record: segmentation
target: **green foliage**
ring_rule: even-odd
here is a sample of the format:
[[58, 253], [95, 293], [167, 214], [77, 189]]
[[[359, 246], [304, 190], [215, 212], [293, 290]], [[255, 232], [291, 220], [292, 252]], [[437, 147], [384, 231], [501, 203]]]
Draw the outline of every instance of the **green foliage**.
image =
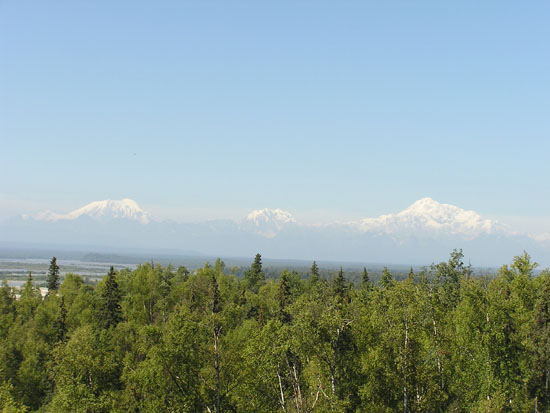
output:
[[60, 303], [59, 314], [55, 322], [54, 326], [56, 334], [56, 341], [64, 341], [66, 337], [67, 329], [66, 323], [67, 311], [65, 307], [65, 300], [62, 295]]
[[60, 269], [57, 264], [56, 257], [52, 257], [49, 267], [47, 275], [47, 283], [48, 293], [58, 290], [60, 281]]
[[101, 333], [94, 331], [93, 326], [84, 326], [72, 332], [71, 337], [65, 345], [54, 348], [52, 353], [53, 365], [51, 376], [55, 384], [55, 391], [49, 407], [49, 411], [62, 412], [108, 412], [112, 405], [115, 391], [120, 388], [120, 360], [117, 353], [113, 348], [115, 344], [115, 337], [109, 332], [105, 331]]
[[310, 271], [310, 283], [314, 284], [318, 282], [320, 279], [320, 273], [319, 268], [316, 262], [317, 261], [313, 261]]
[[529, 388], [531, 397], [536, 397], [538, 408], [542, 411], [550, 410], [550, 389], [548, 385], [550, 381], [550, 274], [546, 273], [541, 276], [543, 279], [543, 289], [535, 309], [533, 328], [531, 335], [534, 355], [533, 360], [533, 367], [529, 379]]
[[258, 292], [259, 288], [265, 283], [265, 275], [262, 269], [261, 254], [257, 253], [254, 260], [249, 270], [244, 273], [244, 278], [247, 288], [248, 289], [254, 292]]
[[348, 271], [320, 270], [315, 262], [301, 274], [285, 270], [266, 281], [259, 253], [242, 279], [227, 270], [221, 258], [191, 273], [184, 266], [177, 269], [149, 263], [115, 273], [113, 267], [98, 285], [87, 285], [79, 275], [67, 274], [56, 293], [43, 300], [30, 275], [17, 295], [5, 282], [0, 289], [0, 407], [5, 412], [41, 411], [46, 412], [307, 412], [459, 412], [519, 411], [550, 410], [550, 272], [535, 276], [536, 265], [526, 253], [514, 258], [511, 265], [502, 267], [494, 277], [471, 277], [471, 268], [464, 266], [462, 251], [454, 250], [448, 260], [417, 272], [393, 274], [385, 267], [378, 285], [373, 284], [366, 269], [356, 274], [357, 288], [349, 282]]
[[174, 313], [163, 327], [155, 328], [150, 327], [142, 331], [142, 344], [138, 356], [136, 365], [126, 366], [124, 380], [126, 388], [132, 392], [127, 395], [129, 406], [133, 411], [141, 411], [196, 412], [205, 410], [205, 402], [201, 390], [202, 381], [201, 370], [205, 362], [208, 342], [205, 328], [200, 324], [199, 320], [186, 309], [182, 308]]
[[218, 313], [222, 310], [222, 306], [221, 297], [216, 276], [216, 270], [214, 270], [211, 275], [212, 302], [211, 309], [211, 310], [213, 314], [217, 314]]
[[371, 287], [371, 282], [366, 267], [363, 267], [363, 270], [361, 276], [361, 287], [367, 289]]
[[284, 270], [281, 275], [277, 294], [278, 308], [278, 317], [282, 323], [288, 323], [290, 320], [290, 315], [287, 310], [290, 301], [291, 289], [289, 281], [288, 271]]
[[15, 298], [12, 289], [8, 285], [6, 280], [4, 280], [0, 289], [0, 339], [5, 338], [8, 334], [14, 322], [16, 313], [15, 310]]
[[105, 284], [101, 293], [99, 313], [99, 319], [103, 328], [115, 327], [122, 319], [122, 312], [120, 303], [121, 301], [121, 295], [118, 284], [116, 280], [116, 275], [113, 267], [111, 267], [109, 272], [105, 278]]
[[382, 276], [379, 282], [379, 283], [381, 287], [386, 289], [390, 288], [393, 284], [394, 282], [393, 277], [390, 270], [386, 267], [383, 268]]
[[346, 294], [347, 288], [345, 279], [343, 274], [343, 270], [341, 266], [336, 277], [333, 282], [333, 286], [334, 294], [341, 302], [343, 300]]
[[0, 408], [3, 413], [24, 413], [29, 410], [21, 403], [16, 401], [13, 395], [13, 385], [9, 382], [0, 382]]

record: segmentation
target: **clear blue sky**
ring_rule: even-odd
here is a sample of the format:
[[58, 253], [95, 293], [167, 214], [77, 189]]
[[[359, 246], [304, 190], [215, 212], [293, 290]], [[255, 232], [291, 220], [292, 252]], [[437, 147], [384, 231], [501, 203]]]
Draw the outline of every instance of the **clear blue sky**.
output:
[[546, 1], [518, 2], [496, 1], [477, 2], [255, 1], [46, 1], [0, 0], [0, 216], [49, 208], [63, 213], [94, 200], [130, 197], [159, 215], [183, 217], [236, 217], [258, 207], [280, 207], [300, 216], [366, 217], [399, 210], [425, 195], [491, 216], [517, 217], [550, 224], [550, 3]]

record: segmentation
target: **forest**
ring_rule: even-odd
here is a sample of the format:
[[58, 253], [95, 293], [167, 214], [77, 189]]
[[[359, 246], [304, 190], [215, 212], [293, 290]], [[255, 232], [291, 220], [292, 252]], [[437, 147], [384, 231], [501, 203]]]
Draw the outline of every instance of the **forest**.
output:
[[68, 273], [62, 278], [54, 257], [48, 272], [48, 294], [43, 298], [30, 273], [26, 284], [17, 292], [5, 282], [0, 289], [0, 406], [3, 412], [211, 412], [546, 412], [550, 407], [550, 271], [535, 272], [537, 265], [525, 251], [490, 276], [475, 276], [464, 263], [462, 250], [453, 250], [448, 260], [410, 273], [400, 281], [386, 268], [376, 283], [365, 268], [359, 281], [351, 282], [342, 269], [327, 277], [314, 261], [307, 277], [287, 269], [267, 278], [258, 253], [242, 276], [227, 269], [221, 258], [196, 270], [146, 263], [134, 269], [112, 270], [96, 284], [87, 283], [80, 275]]

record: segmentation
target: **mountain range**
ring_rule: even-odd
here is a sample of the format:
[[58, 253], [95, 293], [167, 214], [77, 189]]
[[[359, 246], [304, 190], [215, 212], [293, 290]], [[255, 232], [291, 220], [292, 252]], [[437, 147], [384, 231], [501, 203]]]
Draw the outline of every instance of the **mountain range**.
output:
[[550, 236], [543, 234], [534, 237], [522, 234], [503, 224], [483, 217], [478, 213], [452, 205], [440, 203], [430, 198], [421, 198], [399, 213], [352, 221], [318, 225], [302, 225], [287, 210], [266, 208], [252, 211], [241, 220], [213, 220], [196, 223], [183, 223], [155, 219], [132, 199], [96, 201], [65, 214], [47, 211], [32, 215], [15, 217], [0, 225], [0, 241], [5, 243], [14, 242], [52, 245], [56, 244], [88, 246], [148, 248], [178, 250], [192, 250], [211, 255], [228, 256], [253, 256], [257, 251], [271, 258], [334, 260], [424, 265], [445, 259], [454, 248], [462, 248], [467, 259], [477, 266], [492, 266], [510, 262], [513, 256], [526, 250], [541, 263], [550, 263]]

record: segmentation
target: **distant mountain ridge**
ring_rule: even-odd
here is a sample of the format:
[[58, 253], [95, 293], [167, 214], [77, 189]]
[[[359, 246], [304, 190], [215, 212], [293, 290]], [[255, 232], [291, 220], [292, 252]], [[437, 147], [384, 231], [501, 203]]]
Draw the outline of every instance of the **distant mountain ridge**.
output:
[[515, 232], [507, 226], [481, 216], [477, 212], [438, 202], [430, 198], [422, 198], [400, 212], [352, 221], [320, 225], [301, 224], [288, 210], [263, 208], [252, 211], [240, 220], [213, 220], [195, 223], [183, 223], [156, 220], [132, 199], [96, 201], [65, 214], [48, 211], [36, 215], [16, 218], [0, 226], [0, 242], [40, 242], [48, 245], [57, 244], [91, 245], [192, 250], [205, 254], [225, 256], [252, 256], [258, 251], [271, 258], [365, 261], [401, 264], [426, 264], [445, 257], [453, 248], [463, 248], [468, 259], [472, 259], [476, 265], [500, 265], [526, 250], [531, 253], [537, 261], [550, 263], [550, 243], [548, 234], [532, 236]]
[[[486, 219], [474, 211], [463, 209], [453, 205], [440, 203], [427, 196], [415, 202], [399, 213], [382, 215], [375, 218], [366, 218], [356, 221], [332, 224], [346, 226], [357, 231], [383, 234], [436, 235], [444, 234], [451, 235], [459, 235], [472, 239], [481, 235], [508, 234], [513, 233], [508, 227], [490, 219]], [[112, 200], [95, 201], [66, 214], [60, 214], [48, 211], [37, 214], [34, 218], [41, 221], [48, 221], [73, 220], [86, 216], [96, 220], [115, 219], [126, 219], [136, 221], [144, 225], [151, 223], [151, 214], [145, 211], [132, 199]], [[278, 208], [274, 209], [265, 208], [251, 211], [241, 223], [241, 228], [264, 236], [271, 239], [287, 227], [291, 225], [298, 225], [297, 221], [290, 212]]]
[[150, 223], [150, 214], [142, 209], [134, 200], [128, 198], [120, 200], [105, 200], [92, 202], [84, 206], [66, 214], [58, 214], [50, 211], [46, 211], [38, 214], [35, 218], [38, 220], [50, 221], [69, 220], [74, 220], [83, 216], [87, 216], [96, 219], [127, 219], [137, 221], [144, 225]]
[[458, 235], [471, 239], [482, 235], [505, 234], [510, 234], [511, 230], [507, 226], [483, 217], [474, 211], [463, 209], [453, 205], [440, 203], [430, 198], [426, 197], [415, 202], [404, 210], [396, 214], [381, 215], [377, 218], [365, 218], [349, 224], [361, 231], [388, 234], [412, 234], [419, 235], [419, 233], [435, 235], [441, 234]]

